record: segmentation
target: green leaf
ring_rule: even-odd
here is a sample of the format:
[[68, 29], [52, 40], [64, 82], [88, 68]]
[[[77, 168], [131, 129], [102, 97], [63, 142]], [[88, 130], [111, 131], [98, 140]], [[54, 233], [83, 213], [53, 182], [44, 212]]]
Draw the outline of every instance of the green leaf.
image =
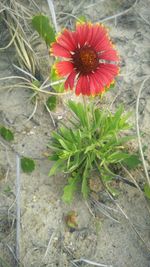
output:
[[50, 111], [53, 111], [56, 107], [57, 101], [57, 97], [55, 96], [51, 96], [47, 99], [46, 103]]
[[33, 159], [24, 157], [25, 158], [21, 158], [21, 167], [23, 171], [23, 172], [28, 173], [32, 173], [30, 172], [34, 171], [35, 167], [35, 163]]
[[84, 15], [80, 15], [77, 19], [77, 21], [79, 21], [81, 23], [87, 22], [87, 20], [85, 16]]
[[[120, 107], [115, 114], [105, 110], [98, 109], [93, 105], [85, 107], [82, 103], [77, 103], [70, 100], [68, 102], [68, 106], [72, 112], [71, 116], [68, 119], [68, 126], [63, 123], [63, 127], [53, 133], [51, 143], [49, 147], [52, 149], [53, 159], [56, 160], [56, 164], [51, 168], [50, 175], [61, 169], [72, 176], [74, 171], [78, 174], [81, 187], [81, 191], [84, 198], [87, 198], [89, 191], [89, 186], [88, 181], [90, 170], [95, 169], [95, 161], [99, 166], [99, 171], [104, 183], [108, 184], [112, 180], [115, 178], [112, 170], [118, 162], [121, 162], [129, 158], [131, 159], [131, 155], [125, 152], [122, 145], [132, 139], [134, 136], [123, 136], [121, 131], [127, 128], [126, 115], [122, 114], [124, 108]], [[65, 194], [66, 201], [71, 201], [73, 192], [75, 190], [73, 182], [71, 179], [64, 192]], [[118, 194], [110, 188], [109, 189], [114, 195]], [[86, 116], [89, 115], [89, 118]]]
[[[62, 77], [58, 76], [55, 69], [55, 63], [59, 62], [58, 61], [57, 59], [51, 68], [50, 77], [51, 82], [59, 81], [62, 80]], [[55, 85], [52, 85], [53, 89], [57, 92], [60, 93], [64, 92], [64, 82], [61, 82]]]
[[32, 80], [32, 85], [39, 88], [41, 85], [40, 81], [38, 80], [34, 80], [33, 82]]
[[111, 120], [110, 127], [110, 128], [114, 129], [118, 129], [119, 125], [120, 120], [121, 122], [121, 117], [124, 110], [122, 105], [120, 105], [118, 109], [115, 113]]
[[81, 123], [83, 127], [87, 127], [88, 126], [87, 117], [84, 107], [81, 103], [76, 103], [73, 101], [69, 100], [68, 103], [69, 108], [72, 110], [80, 121], [80, 123]]
[[88, 173], [89, 175], [88, 171], [89, 165], [88, 158], [86, 164], [83, 174], [82, 185], [81, 191], [83, 195], [83, 198], [86, 199], [87, 199], [89, 193], [88, 180]]
[[59, 158], [57, 154], [54, 154], [49, 156], [48, 155], [48, 159], [51, 161], [57, 161]]
[[118, 138], [116, 142], [117, 145], [123, 145], [123, 144], [132, 140], [136, 138], [135, 137], [134, 135], [129, 135], [131, 136], [126, 136]]
[[10, 141], [14, 140], [14, 134], [12, 133], [13, 132], [8, 129], [2, 126], [1, 128], [0, 126], [0, 134], [5, 140], [10, 142]]
[[70, 177], [68, 180], [68, 186], [67, 184], [64, 188], [64, 192], [62, 198], [63, 201], [69, 204], [72, 202], [73, 198], [74, 192], [77, 191], [78, 186], [79, 178], [78, 176], [74, 177]]
[[114, 88], [115, 86], [115, 82], [114, 82], [110, 84], [109, 90]]
[[49, 175], [50, 176], [54, 175], [57, 171], [60, 171], [62, 167], [63, 161], [64, 160], [60, 159], [56, 161], [56, 164], [55, 162], [50, 170]]
[[69, 151], [69, 149], [67, 145], [67, 143], [64, 139], [64, 142], [63, 139], [59, 139], [59, 141], [62, 147], [67, 151]]
[[72, 135], [72, 130], [65, 127], [61, 127], [60, 130], [61, 133], [63, 137], [65, 137], [66, 140], [72, 143], [73, 143], [75, 138], [74, 133]]
[[85, 154], [89, 152], [89, 151], [93, 151], [96, 145], [94, 143], [86, 147], [84, 154], [85, 152]]
[[101, 177], [104, 182], [108, 182], [113, 180], [113, 176], [111, 175], [109, 175], [103, 174]]
[[119, 195], [119, 191], [111, 186], [107, 183], [106, 182], [106, 186], [109, 192], [115, 197]]
[[34, 28], [45, 41], [48, 46], [53, 42], [55, 41], [55, 34], [54, 30], [50, 24], [49, 22], [49, 18], [47, 16], [41, 14], [34, 16], [32, 19], [32, 25]]
[[99, 109], [95, 109], [94, 113], [94, 117], [97, 128], [98, 127], [100, 126], [101, 115], [101, 111]]
[[129, 157], [123, 160], [122, 163], [126, 165], [129, 169], [133, 169], [136, 168], [140, 163], [141, 165], [141, 160], [139, 159], [139, 155], [133, 154], [131, 155], [129, 155]]
[[107, 160], [111, 163], [115, 163], [120, 162], [130, 157], [131, 156], [127, 153], [125, 153], [118, 151], [115, 152], [111, 154], [111, 155], [107, 157]]
[[147, 184], [144, 185], [144, 191], [145, 195], [149, 200], [150, 198], [150, 186]]

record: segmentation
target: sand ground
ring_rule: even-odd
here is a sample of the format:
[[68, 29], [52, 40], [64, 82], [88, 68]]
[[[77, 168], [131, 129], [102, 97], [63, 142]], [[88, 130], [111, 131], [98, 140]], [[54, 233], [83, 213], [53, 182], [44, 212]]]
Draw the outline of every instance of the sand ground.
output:
[[[38, 107], [34, 116], [30, 121], [26, 121], [34, 109], [34, 104], [29, 101], [32, 91], [21, 88], [14, 90], [11, 79], [4, 82], [0, 81], [0, 124], [10, 127], [15, 134], [15, 139], [10, 145], [0, 137], [0, 257], [8, 262], [8, 266], [15, 267], [16, 261], [14, 256], [16, 243], [15, 239], [16, 231], [16, 205], [15, 201], [16, 195], [16, 154], [32, 157], [36, 160], [36, 169], [30, 176], [21, 172], [21, 222], [20, 245], [20, 260], [23, 267], [51, 267], [92, 266], [87, 264], [77, 263], [73, 266], [71, 260], [83, 258], [113, 267], [150, 267], [150, 251], [146, 246], [150, 247], [150, 216], [148, 210], [149, 204], [138, 190], [127, 185], [119, 184], [120, 195], [116, 202], [128, 216], [129, 220], [125, 218], [116, 206], [104, 192], [100, 196], [102, 203], [117, 210], [111, 212], [116, 221], [105, 216], [99, 207], [93, 205], [88, 200], [88, 206], [78, 193], [75, 197], [74, 202], [70, 205], [63, 204], [61, 197], [66, 179], [62, 174], [52, 177], [47, 176], [52, 163], [44, 156], [51, 136], [51, 132], [54, 128], [50, 117], [43, 105], [42, 98], [38, 102]], [[59, 28], [66, 26], [73, 27], [75, 19], [70, 15], [78, 16], [84, 15], [93, 22], [103, 21], [109, 28], [113, 40], [116, 44], [122, 59], [120, 75], [117, 79], [116, 86], [104, 96], [102, 106], [111, 106], [113, 111], [120, 103], [124, 104], [126, 111], [132, 111], [133, 132], [135, 133], [135, 109], [138, 93], [143, 81], [150, 75], [150, 36], [149, 32], [150, 22], [150, 0], [140, 0], [130, 9], [135, 1], [109, 0], [99, 0], [75, 1], [59, 0], [54, 2]], [[150, 145], [149, 137], [150, 133], [150, 80], [147, 80], [142, 90], [139, 108], [139, 123], [142, 134], [142, 144], [148, 146], [145, 152], [148, 169], [150, 173], [149, 165], [150, 157], [149, 149]], [[15, 75], [16, 72], [12, 65], [14, 58], [14, 46], [0, 53], [0, 78]], [[36, 49], [36, 54], [40, 61], [43, 75], [48, 75], [49, 67], [45, 61], [50, 64], [47, 47], [40, 45]], [[76, 211], [78, 215], [78, 229], [71, 234], [65, 223], [64, 217], [70, 209]], [[56, 122], [66, 119], [67, 111], [61, 102], [66, 100], [61, 100], [56, 110], [52, 115]], [[50, 16], [46, 1], [36, 1], [38, 7], [33, 6], [32, 0], [28, 6], [28, 0], [19, 1], [37, 12], [38, 8]], [[144, 183], [144, 173], [141, 169], [132, 173], [137, 182]], [[6, 45], [3, 30], [0, 34], [0, 47]], [[137, 229], [145, 244], [141, 240], [132, 227]], [[3, 86], [10, 84], [10, 90], [3, 90]], [[74, 98], [71, 92], [66, 98]], [[137, 147], [137, 141], [133, 144]], [[2, 262], [0, 266], [4, 267]]]

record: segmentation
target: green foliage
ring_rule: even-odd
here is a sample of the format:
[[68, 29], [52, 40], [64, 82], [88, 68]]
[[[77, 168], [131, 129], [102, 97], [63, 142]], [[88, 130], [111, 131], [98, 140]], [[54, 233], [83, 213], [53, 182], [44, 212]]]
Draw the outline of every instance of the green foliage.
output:
[[150, 198], [150, 186], [147, 184], [144, 185], [144, 191], [145, 195], [149, 200]]
[[23, 172], [27, 173], [31, 173], [35, 168], [35, 163], [31, 158], [27, 158], [25, 157], [21, 159], [21, 167], [23, 171]]
[[56, 108], [57, 101], [57, 97], [55, 96], [50, 96], [47, 100], [46, 102], [47, 106], [51, 112], [52, 111]]
[[14, 135], [11, 130], [8, 129], [3, 126], [0, 126], [0, 134], [5, 140], [10, 142], [10, 141], [14, 140]]
[[75, 176], [75, 177], [73, 176], [69, 178], [68, 179], [68, 183], [64, 188], [64, 192], [62, 198], [64, 202], [68, 203], [68, 204], [72, 202], [73, 198], [73, 195], [75, 191], [76, 191], [78, 187], [79, 179], [81, 177]]
[[109, 183], [115, 175], [113, 172], [113, 166], [121, 162], [129, 160], [131, 166], [137, 164], [137, 159], [135, 155], [131, 155], [126, 151], [124, 151], [123, 145], [130, 140], [133, 139], [133, 136], [122, 136], [121, 132], [130, 128], [130, 126], [127, 121], [130, 114], [124, 114], [122, 106], [119, 107], [115, 114], [113, 114], [105, 110], [104, 111], [94, 107], [93, 105], [89, 105], [86, 107], [80, 103], [76, 103], [72, 101], [68, 101], [68, 106], [72, 113], [71, 118], [68, 119], [69, 125], [65, 125], [60, 127], [57, 132], [53, 132], [51, 141], [49, 146], [52, 150], [52, 156], [49, 158], [55, 162], [50, 171], [49, 175], [53, 175], [58, 172], [63, 171], [69, 175], [68, 184], [65, 186], [64, 191], [63, 200], [68, 203], [72, 201], [73, 194], [78, 188], [79, 185], [84, 198], [87, 198], [89, 191], [89, 179], [91, 171], [96, 167], [100, 171], [100, 176], [104, 183], [109, 187], [109, 191], [113, 192], [116, 195], [112, 188], [110, 188]]
[[33, 80], [32, 83], [32, 85], [36, 87], [40, 87], [41, 85], [41, 83], [37, 80]]
[[50, 46], [51, 43], [55, 41], [55, 34], [54, 30], [50, 24], [49, 19], [47, 16], [41, 14], [34, 16], [32, 19], [32, 25], [33, 27], [45, 41], [48, 46]]
[[131, 155], [127, 158], [123, 160], [123, 164], [127, 166], [129, 169], [133, 169], [137, 167], [141, 162], [140, 158], [139, 160], [139, 155], [135, 154]]
[[83, 15], [80, 15], [77, 20], [78, 21], [82, 23], [85, 22], [87, 22], [87, 18]]
[[[61, 78], [63, 77], [59, 77], [56, 72], [55, 70], [55, 63], [51, 68], [50, 77], [51, 82], [58, 82], [63, 79]], [[59, 93], [64, 92], [64, 82], [61, 82], [52, 86], [55, 91]], [[54, 62], [56, 63], [58, 61]]]

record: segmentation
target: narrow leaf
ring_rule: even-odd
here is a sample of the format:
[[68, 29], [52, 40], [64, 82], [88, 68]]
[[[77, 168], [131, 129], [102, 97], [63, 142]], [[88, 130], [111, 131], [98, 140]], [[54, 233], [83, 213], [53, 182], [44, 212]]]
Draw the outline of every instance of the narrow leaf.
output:
[[88, 166], [89, 168], [88, 158], [86, 164], [86, 165], [84, 170], [82, 182], [82, 186], [81, 191], [83, 195], [83, 196], [85, 200], [88, 196], [89, 191], [88, 182]]
[[107, 157], [107, 160], [112, 163], [115, 163], [120, 162], [130, 157], [131, 156], [127, 153], [125, 153], [118, 151], [115, 152], [111, 154], [111, 155]]
[[50, 170], [49, 175], [50, 176], [54, 175], [55, 173], [61, 169], [63, 163], [62, 159], [60, 159], [55, 162], [57, 163], [54, 163], [54, 164]]

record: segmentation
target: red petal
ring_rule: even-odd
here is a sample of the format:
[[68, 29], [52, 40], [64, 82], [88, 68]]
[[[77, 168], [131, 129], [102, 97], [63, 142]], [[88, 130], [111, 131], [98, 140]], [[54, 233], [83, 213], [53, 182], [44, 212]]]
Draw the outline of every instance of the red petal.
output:
[[52, 53], [54, 56], [58, 56], [67, 58], [71, 58], [71, 56], [68, 50], [63, 47], [59, 44], [55, 42], [54, 44], [53, 42], [51, 49]]
[[93, 34], [91, 42], [91, 46], [98, 52], [105, 50], [112, 49], [112, 45], [111, 41], [110, 41], [108, 36], [107, 29], [105, 28], [101, 25], [94, 25], [93, 28]]
[[94, 96], [94, 95], [102, 93], [104, 89], [104, 87], [99, 78], [98, 80], [96, 76], [95, 74], [96, 73], [92, 74], [89, 76], [90, 82], [90, 90], [92, 95]]
[[100, 87], [103, 88], [105, 84], [103, 77], [102, 78], [101, 74], [98, 73], [98, 70], [96, 70], [96, 71], [93, 75], [93, 76], [96, 80]]
[[106, 38], [107, 31], [104, 27], [98, 24], [96, 25], [94, 25], [93, 28], [93, 37], [91, 43], [94, 47], [100, 42], [102, 41], [105, 36]]
[[97, 70], [97, 76], [98, 74], [101, 78], [102, 83], [103, 81], [103, 85], [105, 85], [109, 83], [114, 79], [114, 75], [111, 75], [113, 74], [108, 71], [102, 68], [101, 68]]
[[62, 46], [70, 51], [74, 51], [77, 45], [76, 36], [75, 32], [71, 32], [66, 29], [65, 29], [63, 33], [57, 38], [57, 42]]
[[87, 23], [81, 24], [77, 23], [76, 26], [76, 30], [78, 41], [78, 42], [81, 48], [83, 46], [87, 40], [88, 33], [89, 29], [89, 27]]
[[94, 80], [92, 75], [89, 76], [90, 84], [90, 91], [92, 96], [94, 96], [95, 95], [97, 90], [95, 89], [98, 88], [97, 81], [96, 83], [95, 78]]
[[119, 57], [117, 53], [117, 51], [113, 50], [109, 50], [108, 52], [107, 50], [105, 51], [101, 54], [99, 54], [99, 59], [109, 60], [110, 61], [114, 61], [118, 62], [119, 61]]
[[99, 68], [100, 66], [100, 69], [106, 70], [106, 71], [114, 76], [116, 76], [118, 74], [119, 70], [119, 66], [114, 64], [100, 63]]
[[82, 77], [82, 83], [81, 90], [83, 95], [88, 95], [89, 97], [90, 93], [90, 88], [89, 77], [85, 75]]
[[94, 47], [97, 52], [99, 52], [107, 50], [113, 49], [112, 42], [111, 44], [110, 40], [105, 36], [104, 35], [100, 42], [96, 43], [98, 44], [94, 46], [96, 47]]
[[115, 76], [118, 74], [118, 70], [119, 70], [118, 66], [111, 64], [107, 64], [101, 63], [99, 66], [99, 67], [94, 74], [96, 79], [98, 80], [96, 81], [100, 81], [103, 85], [104, 86], [109, 86], [112, 81], [113, 81]]
[[65, 76], [70, 73], [71, 73], [73, 69], [73, 64], [71, 62], [65, 61], [61, 61], [63, 62], [59, 62], [55, 64], [55, 67], [57, 72], [59, 76]]
[[86, 41], [88, 45], [91, 45], [91, 43], [93, 35], [93, 27], [90, 23], [89, 26], [88, 33], [87, 37], [87, 40]]
[[82, 85], [83, 76], [80, 76], [77, 82], [76, 88], [75, 92], [77, 96], [81, 94], [79, 93], [83, 92], [81, 91]]
[[74, 85], [74, 81], [76, 76], [76, 72], [73, 70], [70, 74], [65, 82], [65, 85], [64, 86], [66, 90], [70, 87], [71, 91], [73, 89]]
[[108, 85], [109, 84], [114, 80], [114, 76], [110, 73], [107, 71], [103, 69], [99, 69], [98, 71], [97, 69], [97, 73], [101, 78], [101, 80], [104, 86]]

